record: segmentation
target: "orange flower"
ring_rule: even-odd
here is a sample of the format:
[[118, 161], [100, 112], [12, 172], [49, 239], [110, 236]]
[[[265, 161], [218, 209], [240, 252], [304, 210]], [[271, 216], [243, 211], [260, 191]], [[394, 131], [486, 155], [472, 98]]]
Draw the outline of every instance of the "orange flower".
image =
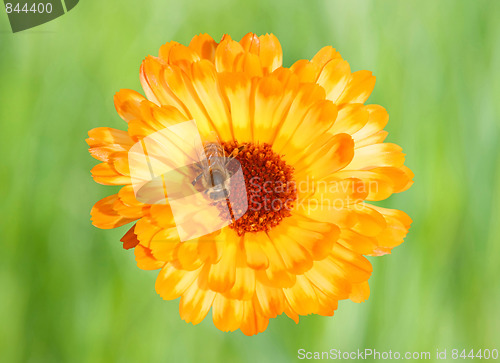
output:
[[[299, 60], [289, 68], [282, 67], [282, 47], [274, 35], [257, 36], [251, 33], [238, 42], [225, 35], [218, 44], [207, 34], [195, 36], [187, 47], [174, 41], [163, 45], [157, 57], [149, 56], [141, 63], [140, 78], [146, 97], [132, 90], [122, 90], [115, 95], [117, 113], [128, 123], [127, 131], [99, 127], [90, 131], [88, 142], [92, 156], [103, 162], [91, 169], [95, 182], [107, 185], [124, 185], [119, 192], [96, 203], [91, 213], [94, 226], [107, 229], [135, 222], [122, 239], [124, 249], [134, 248], [138, 267], [148, 270], [160, 269], [155, 290], [166, 300], [180, 299], [180, 316], [186, 321], [196, 324], [202, 321], [211, 308], [214, 325], [222, 331], [241, 330], [246, 336], [264, 331], [270, 319], [284, 313], [298, 323], [299, 315], [316, 314], [332, 316], [342, 298], [362, 303], [369, 295], [368, 281], [373, 268], [365, 256], [378, 256], [390, 253], [392, 248], [402, 243], [412, 221], [404, 212], [374, 206], [365, 201], [378, 201], [411, 187], [413, 174], [404, 164], [404, 155], [398, 145], [383, 142], [388, 133], [384, 130], [389, 114], [379, 105], [364, 105], [374, 87], [375, 77], [368, 71], [351, 72], [349, 64], [331, 47], [322, 48], [311, 60]], [[143, 204], [136, 199], [129, 172], [128, 151], [132, 145], [153, 133], [180, 122], [195, 119], [202, 137], [215, 130], [228, 155], [241, 146], [246, 147], [236, 157], [241, 164], [246, 181], [249, 209], [242, 218], [214, 233], [188, 242], [180, 242], [169, 205]], [[276, 191], [278, 185], [287, 185], [286, 191]], [[280, 201], [269, 208], [266, 202]], [[251, 177], [258, 182], [249, 183]]]

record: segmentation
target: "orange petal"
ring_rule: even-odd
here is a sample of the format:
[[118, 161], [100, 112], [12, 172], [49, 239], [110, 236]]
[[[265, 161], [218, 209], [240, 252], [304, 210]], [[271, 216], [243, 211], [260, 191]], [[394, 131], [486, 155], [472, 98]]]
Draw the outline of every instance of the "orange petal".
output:
[[170, 52], [172, 48], [176, 45], [177, 45], [181, 44], [175, 41], [170, 41], [172, 42], [168, 42], [160, 47], [159, 54], [159, 58], [163, 60], [164, 62], [168, 63], [170, 58]]
[[242, 323], [240, 329], [244, 334], [248, 336], [257, 334], [257, 333], [265, 331], [269, 323], [269, 319], [264, 316], [260, 310], [258, 306], [254, 305], [252, 301], [243, 301], [244, 315]]
[[135, 219], [126, 218], [116, 212], [113, 208], [114, 203], [118, 200], [118, 196], [119, 195], [115, 194], [102, 199], [96, 203], [93, 207], [91, 211], [92, 220], [92, 224], [97, 227], [103, 229], [110, 229], [122, 226], [135, 220]]
[[259, 37], [260, 43], [260, 49], [259, 54], [261, 61], [262, 66], [265, 71], [266, 69], [269, 73], [282, 66], [282, 49], [279, 40], [272, 34], [267, 34]]
[[190, 48], [197, 52], [202, 59], [206, 59], [212, 62], [214, 61], [217, 44], [210, 35], [206, 34], [195, 35], [192, 39], [189, 45]]
[[179, 264], [177, 254], [180, 243], [176, 228], [172, 228], [158, 229], [161, 228], [156, 226], [151, 229], [153, 236], [148, 236], [148, 232], [139, 234], [140, 238], [141, 244], [148, 245], [156, 259], [171, 262], [177, 262], [175, 267], [183, 270], [183, 266]]
[[355, 225], [350, 229], [365, 236], [373, 237], [378, 235], [385, 229], [387, 225], [383, 215], [376, 210], [375, 206], [364, 203], [360, 203], [355, 205], [349, 206], [350, 211], [355, 215], [357, 221]]
[[320, 222], [307, 218], [296, 215], [294, 215], [295, 221], [293, 226], [292, 222], [287, 223], [290, 225], [288, 231], [294, 238], [298, 242], [308, 251], [314, 260], [320, 260], [326, 258], [331, 251], [335, 242], [337, 241], [340, 231], [340, 229], [335, 225], [331, 223]]
[[368, 299], [370, 294], [370, 290], [369, 285], [367, 281], [358, 284], [354, 284], [350, 296], [349, 294], [349, 299], [353, 301], [353, 302], [360, 303]]
[[259, 36], [258, 36], [254, 33], [249, 32], [239, 42], [245, 51], [254, 54], [259, 54], [260, 52], [260, 41]]
[[144, 270], [155, 270], [163, 268], [166, 262], [156, 260], [149, 249], [140, 244], [139, 244], [134, 248], [135, 259], [137, 263], [138, 267]]
[[269, 261], [267, 256], [261, 246], [260, 238], [257, 234], [253, 233], [248, 233], [244, 235], [244, 251], [246, 255], [246, 264], [251, 268], [258, 270], [267, 268], [269, 265]]
[[235, 60], [238, 55], [244, 52], [244, 50], [240, 43], [227, 38], [221, 41], [217, 47], [215, 54], [215, 64], [217, 72], [230, 72], [234, 70]]
[[202, 266], [203, 262], [198, 254], [198, 241], [197, 240], [193, 241], [188, 241], [177, 244], [175, 256], [180, 269], [191, 271], [195, 270]]
[[92, 129], [88, 132], [89, 138], [85, 140], [90, 147], [109, 146], [114, 146], [119, 145], [125, 149], [129, 148], [133, 145], [133, 141], [130, 137], [126, 131], [116, 129], [107, 127], [100, 127]]
[[140, 116], [140, 112], [139, 108], [142, 101], [146, 100], [146, 98], [137, 92], [129, 89], [123, 89], [115, 94], [114, 99], [115, 108], [120, 116], [124, 121], [129, 122], [138, 119]]
[[333, 316], [335, 311], [338, 307], [338, 300], [326, 294], [318, 288], [313, 284], [313, 288], [318, 298], [318, 310], [314, 313], [324, 316]]
[[146, 214], [147, 210], [147, 208], [143, 208], [143, 206], [129, 206], [125, 204], [120, 200], [122, 199], [118, 199], [114, 202], [113, 207], [113, 209], [119, 214], [127, 218], [134, 219], [138, 219], [142, 217]]
[[299, 78], [300, 82], [305, 83], [315, 83], [321, 68], [315, 64], [304, 59], [295, 62], [290, 68]]
[[155, 285], [156, 292], [165, 300], [174, 300], [183, 294], [194, 282], [199, 276], [201, 269], [199, 269], [192, 271], [187, 271], [175, 268], [171, 263], [167, 263], [158, 274]]
[[181, 44], [175, 44], [170, 48], [168, 64], [176, 65], [185, 72], [188, 73], [190, 68], [193, 63], [198, 61], [201, 59], [198, 53], [194, 50]]
[[349, 229], [342, 229], [338, 243], [346, 248], [351, 250], [359, 254], [366, 255], [373, 254], [378, 246], [377, 240], [373, 237], [369, 237], [355, 232]]
[[249, 300], [254, 296], [256, 283], [256, 279], [255, 272], [252, 268], [245, 266], [238, 266], [236, 269], [235, 278], [235, 282], [231, 289], [230, 289], [223, 295], [232, 299], [245, 300]]
[[261, 313], [268, 318], [273, 318], [280, 314], [284, 312], [285, 301], [283, 291], [281, 288], [275, 288], [266, 286], [261, 283], [257, 281], [255, 293], [254, 303], [259, 305], [259, 309], [263, 312]]
[[120, 240], [123, 244], [123, 248], [128, 250], [128, 249], [136, 247], [139, 242], [138, 238], [137, 240], [137, 235], [134, 233], [135, 225], [133, 225]]
[[375, 206], [370, 206], [375, 210], [382, 215], [386, 222], [386, 228], [381, 233], [376, 236], [377, 242], [382, 249], [379, 251], [375, 251], [374, 255], [379, 255], [387, 253], [394, 247], [402, 243], [407, 234], [412, 222], [411, 218], [405, 213], [401, 211], [393, 209], [389, 209]]

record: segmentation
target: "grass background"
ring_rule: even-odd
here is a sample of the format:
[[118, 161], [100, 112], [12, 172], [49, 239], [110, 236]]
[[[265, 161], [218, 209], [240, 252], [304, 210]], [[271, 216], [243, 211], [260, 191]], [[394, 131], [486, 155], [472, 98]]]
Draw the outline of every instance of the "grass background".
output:
[[[432, 351], [447, 348], [500, 348], [500, 287], [500, 208], [499, 128], [500, 114], [500, 2], [483, 0], [271, 1], [188, 1], [84, 0], [73, 10], [57, 20], [25, 32], [12, 34], [5, 14], [0, 15], [0, 319], [0, 361], [5, 362], [218, 362], [280, 362], [297, 360], [297, 349], [315, 350], [372, 348], [384, 351]], [[408, 164], [415, 173], [415, 185], [407, 192], [392, 197], [386, 205], [404, 210], [415, 220], [407, 240], [389, 256], [373, 258], [374, 272], [370, 282], [373, 294], [366, 303], [341, 302], [334, 318], [311, 316], [302, 318], [299, 326], [284, 316], [272, 320], [266, 332], [249, 338], [239, 332], [226, 334], [217, 330], [209, 317], [195, 328], [178, 317], [178, 302], [163, 302], [153, 289], [156, 273], [138, 270], [131, 252], [122, 250], [118, 240], [128, 227], [105, 232], [90, 226], [89, 215], [91, 205], [114, 189], [93, 183], [88, 170], [96, 163], [89, 155], [84, 140], [89, 129], [99, 126], [125, 127], [113, 108], [112, 95], [121, 88], [140, 89], [138, 69], [143, 58], [171, 39], [187, 44], [193, 35], [206, 31], [218, 40], [224, 32], [238, 39], [248, 32], [276, 34], [282, 43], [286, 67], [301, 58], [309, 58], [324, 45], [334, 45], [354, 70], [369, 69], [377, 76], [377, 85], [369, 102], [382, 104], [390, 112], [389, 140], [404, 146]]]

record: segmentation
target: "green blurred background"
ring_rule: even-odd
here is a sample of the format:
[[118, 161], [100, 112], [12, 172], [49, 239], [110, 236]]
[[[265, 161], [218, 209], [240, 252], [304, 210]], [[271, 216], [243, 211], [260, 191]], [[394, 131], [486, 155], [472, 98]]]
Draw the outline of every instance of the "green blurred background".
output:
[[[277, 0], [230, 1], [147, 1], [129, 0], [111, 1], [83, 0], [75, 9], [53, 22], [13, 35], [5, 14], [0, 15], [0, 240], [0, 361], [5, 362], [272, 362], [296, 361], [298, 349], [315, 350], [373, 348], [383, 351], [434, 351], [438, 348], [500, 348], [500, 207], [499, 128], [500, 112], [500, 1], [464, 0], [293, 1]], [[138, 67], [146, 54], [156, 55], [161, 44], [174, 39], [187, 45], [193, 35], [206, 31], [218, 40], [224, 32], [238, 39], [248, 32], [276, 34], [282, 43], [286, 67], [301, 58], [309, 58], [324, 45], [334, 45], [354, 70], [369, 69], [377, 76], [377, 84], [369, 102], [384, 105], [390, 113], [388, 140], [402, 145], [407, 155], [407, 164], [415, 173], [415, 185], [407, 192], [392, 197], [386, 205], [404, 210], [415, 220], [407, 240], [387, 257], [371, 258], [375, 270], [370, 281], [372, 296], [363, 304], [342, 301], [334, 317], [305, 316], [298, 325], [283, 315], [271, 321], [267, 332], [247, 338], [241, 332], [223, 333], [214, 327], [210, 317], [195, 328], [178, 317], [178, 301], [164, 303], [154, 290], [155, 273], [137, 269], [132, 252], [123, 250], [119, 239], [128, 227], [103, 232], [90, 225], [89, 212], [94, 203], [115, 189], [93, 183], [89, 171], [96, 162], [89, 155], [84, 140], [89, 129], [99, 126], [126, 127], [113, 108], [113, 94], [122, 87], [140, 90]]]

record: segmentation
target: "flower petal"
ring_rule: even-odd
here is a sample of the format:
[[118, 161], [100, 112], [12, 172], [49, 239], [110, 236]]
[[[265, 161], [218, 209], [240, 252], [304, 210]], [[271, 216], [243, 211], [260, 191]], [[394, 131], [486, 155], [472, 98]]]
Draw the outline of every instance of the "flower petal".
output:
[[320, 74], [317, 83], [325, 89], [326, 94], [326, 98], [336, 103], [340, 104], [342, 99], [339, 100], [339, 98], [346, 88], [351, 78], [351, 73], [349, 63], [339, 58], [332, 60], [325, 65]]
[[189, 45], [191, 49], [195, 50], [202, 59], [206, 59], [213, 62], [215, 58], [215, 52], [217, 44], [210, 35], [206, 34], [195, 35], [192, 39]]
[[221, 294], [217, 294], [214, 300], [212, 308], [212, 313], [214, 325], [220, 330], [225, 332], [229, 331], [233, 331], [239, 328], [243, 319], [244, 315], [244, 303], [243, 301], [231, 299], [227, 298]]
[[369, 97], [374, 88], [375, 84], [375, 78], [370, 71], [362, 70], [364, 71], [360, 71], [352, 73], [350, 81], [339, 98], [336, 102], [337, 104], [354, 103], [364, 103]]
[[201, 272], [201, 268], [193, 271], [187, 271], [176, 268], [172, 263], [167, 263], [160, 272], [156, 280], [155, 287], [157, 293], [165, 300], [174, 300], [183, 294], [196, 280]]
[[134, 248], [135, 259], [139, 268], [145, 270], [155, 270], [163, 268], [166, 263], [162, 261], [156, 260], [149, 249], [140, 244], [139, 244]]
[[118, 194], [114, 194], [104, 198], [97, 202], [93, 207], [91, 211], [92, 220], [92, 224], [97, 227], [103, 229], [109, 229], [116, 228], [129, 223], [135, 220], [131, 218], [127, 218], [121, 215], [116, 211], [113, 208], [114, 203], [118, 200]]

